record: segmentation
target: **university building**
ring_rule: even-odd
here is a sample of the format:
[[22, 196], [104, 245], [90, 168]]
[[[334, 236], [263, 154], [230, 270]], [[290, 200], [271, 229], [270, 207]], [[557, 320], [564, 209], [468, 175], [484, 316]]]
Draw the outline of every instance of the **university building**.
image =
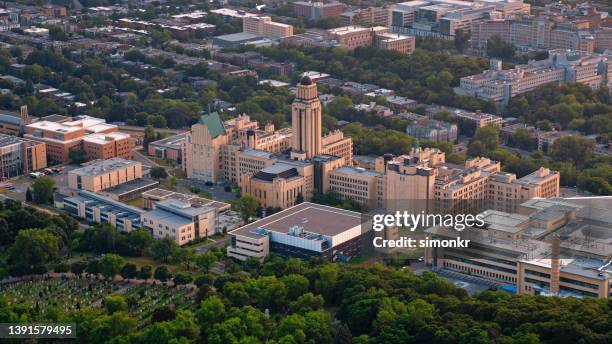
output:
[[363, 236], [362, 231], [362, 214], [337, 208], [312, 203], [304, 202], [249, 224], [229, 233], [230, 244], [227, 248], [227, 256], [243, 261], [251, 257], [262, 260], [270, 254], [274, 253], [283, 257], [294, 257], [306, 259], [313, 257], [319, 257], [335, 261], [346, 261], [361, 253]]
[[425, 260], [434, 270], [469, 275], [500, 285], [510, 285], [520, 294], [610, 298], [612, 294], [612, 270], [610, 263], [612, 256], [612, 242], [609, 234], [612, 227], [612, 220], [609, 215], [609, 203], [589, 204], [576, 200], [532, 199], [521, 204], [517, 213], [487, 210], [483, 213], [485, 225], [483, 228], [468, 228], [460, 233], [451, 228], [435, 227], [425, 230], [430, 237], [437, 239], [454, 239], [458, 237], [470, 240], [469, 248], [427, 248], [425, 252]]
[[595, 89], [612, 86], [612, 57], [609, 55], [589, 54], [577, 51], [563, 51], [557, 50], [549, 52], [548, 59], [537, 61], [531, 61], [527, 64], [517, 65], [514, 69], [502, 70], [501, 60], [491, 59], [491, 69], [487, 70], [480, 74], [460, 78], [460, 86], [454, 89], [457, 94], [474, 96], [503, 105], [507, 104], [512, 97], [534, 90], [538, 87], [549, 84], [557, 84], [562, 82], [581, 83]]
[[323, 136], [321, 131], [322, 121], [321, 105], [318, 97], [316, 84], [308, 77], [304, 77], [297, 86], [296, 97], [292, 105], [292, 129], [275, 130], [270, 124], [263, 130], [257, 130], [257, 123], [246, 116], [242, 116], [230, 121], [222, 122], [216, 112], [202, 116], [200, 122], [192, 126], [192, 131], [188, 133], [184, 145], [184, 168], [188, 178], [214, 182], [226, 182], [242, 187], [243, 193], [254, 195], [264, 207], [287, 208], [294, 205], [299, 194], [306, 200], [310, 200], [315, 190], [326, 193], [328, 173], [335, 168], [352, 164], [352, 140], [339, 131], [335, 131]]
[[24, 138], [46, 144], [47, 159], [59, 163], [70, 161], [69, 151], [73, 150], [84, 153], [88, 159], [107, 159], [115, 157], [130, 159], [134, 145], [129, 134], [118, 132], [118, 126], [111, 124], [107, 124], [105, 120], [88, 116], [79, 116], [72, 118], [57, 115], [53, 120], [42, 120], [26, 125]]

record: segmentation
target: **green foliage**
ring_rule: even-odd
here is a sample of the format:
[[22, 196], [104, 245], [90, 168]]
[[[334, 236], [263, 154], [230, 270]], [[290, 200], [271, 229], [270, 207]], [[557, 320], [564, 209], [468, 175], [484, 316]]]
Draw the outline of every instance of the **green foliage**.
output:
[[105, 254], [100, 261], [101, 272], [103, 276], [111, 280], [113, 277], [121, 272], [121, 269], [125, 263], [125, 260], [121, 256], [114, 254]]
[[166, 171], [163, 167], [153, 167], [151, 170], [151, 177], [157, 179], [165, 179], [168, 175]]
[[81, 164], [88, 161], [87, 157], [82, 151], [71, 148], [70, 150], [69, 148], [69, 157], [72, 163], [77, 164]]
[[32, 273], [39, 274], [47, 272], [51, 263], [58, 258], [60, 246], [60, 239], [49, 230], [37, 229], [25, 229], [19, 231], [15, 240], [8, 253], [7, 262], [9, 273], [14, 276], [19, 276]]
[[363, 210], [361, 205], [355, 201], [350, 199], [341, 199], [339, 195], [330, 190], [329, 192], [321, 194], [322, 193], [315, 193], [311, 199], [311, 202], [341, 208], [360, 212]]
[[123, 295], [110, 295], [103, 298], [103, 303], [104, 307], [109, 315], [111, 315], [116, 312], [124, 312], [128, 310], [128, 305]]
[[257, 210], [260, 206], [259, 202], [251, 195], [242, 195], [233, 205], [234, 210], [238, 211], [241, 215], [244, 222], [249, 222], [249, 220], [257, 214]]
[[41, 176], [34, 181], [31, 185], [33, 201], [38, 204], [53, 204], [53, 195], [55, 187], [55, 181], [53, 178], [46, 176]]
[[515, 47], [511, 44], [506, 42], [498, 35], [494, 35], [487, 40], [487, 55], [490, 57], [494, 57], [508, 59], [513, 59], [515, 52]]
[[550, 154], [553, 159], [560, 161], [568, 161], [579, 167], [581, 167], [593, 154], [595, 142], [592, 140], [582, 136], [565, 136], [558, 139], [553, 143]]
[[172, 256], [176, 254], [176, 253], [180, 248], [173, 239], [168, 237], [165, 237], [159, 240], [155, 240], [151, 248], [151, 252], [155, 260], [162, 261], [166, 264]]
[[413, 143], [413, 139], [405, 133], [396, 130], [379, 128], [375, 129], [366, 128], [360, 123], [351, 123], [343, 129], [344, 134], [352, 138], [355, 151], [356, 154], [365, 155], [381, 155], [387, 153], [399, 155], [408, 153]]

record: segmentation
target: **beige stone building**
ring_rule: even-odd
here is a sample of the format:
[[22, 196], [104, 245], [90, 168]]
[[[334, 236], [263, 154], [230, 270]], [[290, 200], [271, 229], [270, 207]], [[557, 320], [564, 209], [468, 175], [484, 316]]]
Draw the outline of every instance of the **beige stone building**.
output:
[[259, 36], [270, 38], [281, 38], [288, 37], [293, 35], [293, 26], [286, 24], [281, 23], [273, 22], [271, 18], [267, 16], [256, 17], [254, 16], [244, 16], [243, 19], [243, 32]]
[[113, 158], [106, 160], [93, 162], [86, 166], [78, 169], [73, 170], [68, 173], [68, 184], [70, 188], [78, 190], [84, 190], [94, 192], [98, 192], [142, 177], [142, 165], [140, 162], [127, 160], [120, 158]]
[[315, 189], [319, 192], [326, 192], [329, 188], [329, 172], [336, 168], [352, 164], [352, 140], [338, 130], [322, 136], [321, 104], [318, 97], [316, 84], [309, 78], [305, 76], [297, 86], [296, 97], [292, 106], [292, 127], [278, 130], [271, 124], [266, 125], [264, 130], [259, 130], [257, 123], [244, 115], [223, 123], [216, 113], [203, 116], [200, 122], [192, 127], [192, 132], [187, 135], [184, 145], [184, 167], [189, 178], [215, 182], [224, 181], [241, 187], [243, 193], [255, 196], [264, 207], [286, 208], [295, 204], [298, 194], [306, 200], [311, 198]]
[[415, 46], [415, 37], [390, 32], [388, 28], [383, 26], [377, 26], [368, 28], [359, 26], [347, 26], [328, 30], [328, 38], [337, 41], [339, 45], [351, 50], [359, 47], [372, 46], [383, 49], [392, 50], [408, 54], [414, 52]]
[[143, 228], [151, 232], [154, 238], [159, 239], [167, 237], [171, 238], [180, 246], [184, 245], [192, 241], [208, 237], [216, 234], [215, 228], [216, 208], [198, 202], [197, 197], [196, 199], [186, 200], [170, 199], [159, 201], [155, 203], [155, 209], [146, 212], [142, 214], [142, 224]]
[[193, 125], [191, 133], [187, 134], [184, 144], [184, 148], [183, 167], [186, 172], [187, 178], [191, 178], [205, 181], [216, 182], [221, 179], [221, 175], [222, 167], [225, 161], [221, 160], [221, 153], [222, 146], [228, 144], [228, 137], [223, 124], [220, 119], [218, 114], [216, 112], [202, 116], [199, 123]]

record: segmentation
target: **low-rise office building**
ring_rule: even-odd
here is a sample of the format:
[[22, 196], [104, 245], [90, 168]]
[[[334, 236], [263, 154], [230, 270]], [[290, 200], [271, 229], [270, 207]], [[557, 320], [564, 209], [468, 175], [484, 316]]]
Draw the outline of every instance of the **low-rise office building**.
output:
[[121, 158], [115, 158], [106, 160], [93, 162], [84, 167], [70, 171], [68, 174], [68, 184], [70, 188], [80, 190], [85, 190], [93, 192], [98, 192], [130, 181], [135, 179], [142, 178], [142, 164], [137, 161], [126, 160]]
[[0, 134], [0, 180], [16, 177], [47, 167], [46, 152], [46, 148], [44, 143], [24, 139], [14, 136]]
[[142, 213], [142, 222], [143, 228], [151, 232], [154, 238], [159, 239], [167, 237], [171, 238], [180, 246], [195, 240], [203, 239], [216, 234], [215, 227], [216, 209], [199, 202], [197, 199], [193, 199], [184, 201], [176, 199], [167, 199], [155, 203], [155, 209]]
[[62, 202], [64, 210], [73, 216], [81, 218], [91, 222], [107, 222], [116, 227], [119, 232], [128, 232], [142, 228], [141, 223], [141, 216], [145, 211], [139, 208], [128, 205], [122, 202], [116, 201], [108, 197], [100, 195], [96, 193], [84, 190], [80, 190], [76, 196], [64, 198]]
[[227, 256], [243, 261], [251, 257], [262, 260], [272, 252], [284, 257], [296, 257], [300, 258], [319, 257], [335, 261], [345, 261], [361, 253], [362, 245], [362, 214], [332, 207], [305, 202], [279, 212], [249, 224], [229, 233], [230, 241], [227, 251]]

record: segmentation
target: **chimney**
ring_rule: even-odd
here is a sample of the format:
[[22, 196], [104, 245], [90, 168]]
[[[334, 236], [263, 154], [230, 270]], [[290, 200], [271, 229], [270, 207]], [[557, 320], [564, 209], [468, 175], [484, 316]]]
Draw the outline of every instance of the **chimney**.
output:
[[560, 266], [560, 239], [559, 235], [555, 233], [553, 236], [552, 241], [551, 269], [550, 286], [550, 290], [552, 294], [559, 295]]

